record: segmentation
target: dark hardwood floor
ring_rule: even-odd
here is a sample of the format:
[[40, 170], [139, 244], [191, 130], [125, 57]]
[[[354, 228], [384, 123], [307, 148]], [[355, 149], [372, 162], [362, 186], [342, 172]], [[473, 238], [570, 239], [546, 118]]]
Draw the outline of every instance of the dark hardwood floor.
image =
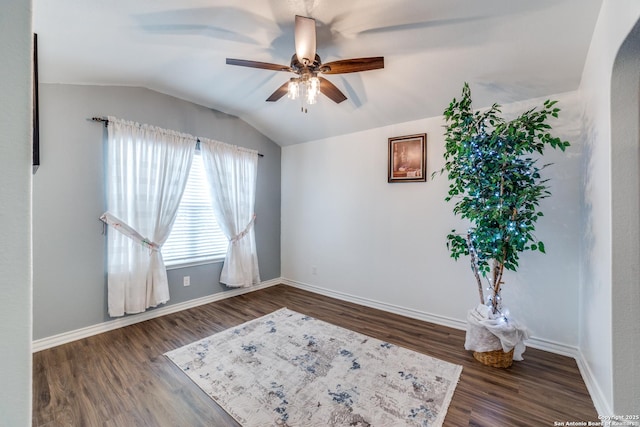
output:
[[445, 420], [444, 426], [553, 426], [555, 422], [578, 421], [597, 421], [597, 413], [573, 359], [530, 348], [524, 354], [525, 360], [503, 370], [483, 366], [463, 349], [465, 332], [400, 316], [315, 294], [283, 285], [279, 285], [158, 318], [33, 354], [33, 426], [122, 426], [239, 426], [162, 354], [168, 351], [284, 307], [463, 366], [463, 371]]

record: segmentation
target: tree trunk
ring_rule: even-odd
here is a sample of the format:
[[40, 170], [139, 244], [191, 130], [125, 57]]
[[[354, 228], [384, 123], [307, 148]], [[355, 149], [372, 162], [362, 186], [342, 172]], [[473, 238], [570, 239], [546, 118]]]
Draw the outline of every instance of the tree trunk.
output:
[[491, 273], [493, 281], [491, 284], [492, 286], [492, 313], [495, 314], [500, 311], [500, 294], [502, 282], [502, 278], [504, 269], [504, 264], [494, 259]]
[[485, 303], [483, 291], [482, 283], [480, 275], [478, 268], [476, 252], [471, 239], [471, 234], [467, 234], [467, 243], [469, 251], [472, 271], [473, 271], [477, 283], [480, 301], [480, 305]]

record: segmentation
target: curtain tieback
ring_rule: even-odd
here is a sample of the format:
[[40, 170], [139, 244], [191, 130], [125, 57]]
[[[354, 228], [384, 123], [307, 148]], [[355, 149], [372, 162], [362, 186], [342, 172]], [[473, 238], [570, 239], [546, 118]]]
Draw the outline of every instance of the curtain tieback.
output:
[[232, 244], [237, 242], [246, 236], [249, 232], [254, 223], [256, 218], [256, 214], [254, 213], [251, 220], [250, 221], [243, 231], [236, 235], [231, 238], [230, 241]]
[[105, 212], [100, 218], [105, 224], [109, 225], [134, 241], [149, 249], [151, 251], [159, 251], [160, 247], [157, 243], [153, 242], [139, 234], [138, 232], [115, 216], [108, 212]]

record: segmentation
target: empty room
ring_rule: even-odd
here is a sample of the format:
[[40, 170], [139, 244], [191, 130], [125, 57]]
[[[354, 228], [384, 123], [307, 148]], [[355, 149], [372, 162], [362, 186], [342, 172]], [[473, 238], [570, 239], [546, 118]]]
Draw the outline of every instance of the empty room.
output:
[[640, 426], [640, 40], [640, 3], [635, 0], [448, 1], [392, 0], [342, 2], [334, 0], [178, 0], [125, 2], [8, 0], [0, 13], [0, 52], [6, 60], [0, 72], [0, 236], [0, 356], [0, 426], [578, 426]]

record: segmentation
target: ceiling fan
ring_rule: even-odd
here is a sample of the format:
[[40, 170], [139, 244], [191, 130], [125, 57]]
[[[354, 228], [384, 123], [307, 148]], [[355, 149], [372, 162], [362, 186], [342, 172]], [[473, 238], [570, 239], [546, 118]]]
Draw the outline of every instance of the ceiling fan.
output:
[[[295, 20], [295, 50], [289, 66], [255, 61], [227, 58], [225, 64], [278, 71], [292, 72], [298, 75], [281, 86], [266, 99], [267, 102], [275, 102], [287, 94], [291, 99], [295, 99], [302, 95], [308, 104], [315, 104], [319, 92], [323, 94], [338, 104], [348, 98], [332, 83], [320, 75], [325, 74], [337, 74], [357, 72], [384, 68], [384, 57], [373, 57], [339, 60], [323, 64], [316, 52], [316, 26], [315, 19], [296, 15]], [[302, 107], [302, 111], [306, 112], [306, 108]]]

